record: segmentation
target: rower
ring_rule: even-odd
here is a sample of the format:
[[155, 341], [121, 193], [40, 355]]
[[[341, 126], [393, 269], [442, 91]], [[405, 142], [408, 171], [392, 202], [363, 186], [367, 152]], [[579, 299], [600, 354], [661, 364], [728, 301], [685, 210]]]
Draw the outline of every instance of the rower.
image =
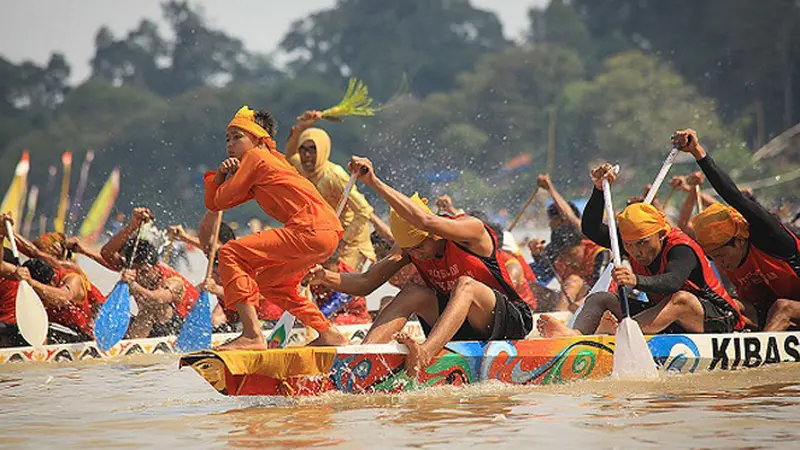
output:
[[[146, 240], [139, 240], [135, 255], [133, 253], [136, 239], [135, 234], [148, 221], [152, 219], [152, 213], [146, 208], [135, 208], [132, 213], [130, 222], [111, 238], [101, 250], [102, 256], [112, 269], [121, 271], [121, 279], [129, 284], [130, 292], [140, 309], [138, 314], [133, 318], [128, 330], [128, 337], [133, 339], [171, 335], [177, 334], [185, 317], [200, 294], [191, 283], [167, 265], [158, 262], [158, 253], [154, 246]], [[123, 269], [128, 266], [130, 261], [130, 269]]]
[[[663, 332], [722, 333], [742, 329], [744, 322], [734, 301], [724, 289], [712, 269], [700, 246], [683, 232], [667, 224], [663, 213], [650, 204], [635, 203], [625, 208], [617, 217], [623, 253], [629, 255], [632, 270], [625, 267], [615, 267], [612, 273], [613, 280], [620, 285], [646, 292], [650, 302], [630, 301], [631, 312], [645, 334], [655, 334]], [[614, 333], [621, 314], [618, 296], [613, 293], [595, 293], [586, 299], [583, 310], [577, 316], [574, 329], [570, 329], [551, 316], [543, 316], [537, 325], [543, 336], [550, 337], [600, 333]], [[616, 177], [609, 164], [603, 164], [593, 170], [591, 174], [595, 187], [585, 209], [582, 224], [583, 233], [596, 244], [610, 248], [609, 228], [603, 222], [604, 206], [602, 184], [604, 178], [612, 183]]]
[[736, 287], [737, 294], [747, 307], [754, 306], [759, 327], [766, 331], [782, 331], [800, 324], [800, 239], [786, 228], [780, 221], [761, 205], [741, 192], [733, 181], [716, 163], [699, 142], [696, 131], [690, 129], [674, 133], [675, 145], [682, 151], [692, 154], [708, 180], [715, 190], [730, 206], [715, 203], [692, 219], [698, 242]]
[[[365, 339], [364, 344], [385, 343], [394, 338], [408, 347], [406, 371], [412, 377], [452, 340], [488, 340], [523, 339], [532, 329], [532, 312], [515, 291], [507, 272], [496, 258], [497, 238], [494, 232], [480, 220], [466, 215], [456, 218], [441, 217], [432, 213], [425, 201], [416, 194], [409, 198], [387, 185], [376, 176], [371, 162], [367, 158], [353, 157], [350, 164], [351, 172], [358, 174], [359, 179], [377, 192], [391, 206], [390, 227], [400, 251], [391, 254], [361, 274], [341, 274], [328, 271], [319, 266], [314, 268], [310, 277], [313, 284], [322, 284], [342, 293], [367, 296], [407, 264], [415, 265], [427, 285], [406, 284], [392, 302], [379, 314]], [[418, 316], [428, 339], [420, 346], [409, 336], [400, 332], [412, 313]]]
[[[286, 150], [286, 159], [306, 178], [311, 181], [327, 203], [333, 207], [337, 206], [341, 199], [346, 185], [349, 180], [349, 175], [345, 169], [329, 160], [331, 151], [331, 139], [324, 130], [312, 127], [322, 116], [320, 111], [307, 111], [297, 118], [297, 124], [292, 127]], [[370, 238], [370, 222], [374, 210], [354, 185], [347, 199], [346, 205], [340, 216], [341, 224], [344, 230], [339, 249], [342, 261], [359, 272], [367, 261], [375, 262], [376, 256]]]

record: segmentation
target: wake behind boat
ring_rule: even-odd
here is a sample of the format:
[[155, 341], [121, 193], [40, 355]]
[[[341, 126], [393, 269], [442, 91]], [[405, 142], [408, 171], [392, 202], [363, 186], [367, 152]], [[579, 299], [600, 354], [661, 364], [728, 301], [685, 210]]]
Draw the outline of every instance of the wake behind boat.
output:
[[[393, 393], [444, 385], [459, 386], [494, 380], [515, 385], [546, 385], [607, 377], [611, 375], [615, 342], [614, 336], [591, 335], [565, 338], [537, 338], [525, 340], [477, 342], [473, 341], [451, 342], [414, 378], [407, 375], [405, 366], [407, 351], [404, 345], [390, 344], [333, 347], [307, 347], [253, 351], [204, 351], [182, 356], [178, 367], [191, 367], [219, 393], [231, 396], [312, 396], [336, 391], [350, 394]], [[647, 344], [660, 373], [693, 373], [709, 371], [725, 371], [759, 367], [770, 364], [800, 362], [800, 332], [779, 332], [775, 333], [680, 334], [646, 336]]]

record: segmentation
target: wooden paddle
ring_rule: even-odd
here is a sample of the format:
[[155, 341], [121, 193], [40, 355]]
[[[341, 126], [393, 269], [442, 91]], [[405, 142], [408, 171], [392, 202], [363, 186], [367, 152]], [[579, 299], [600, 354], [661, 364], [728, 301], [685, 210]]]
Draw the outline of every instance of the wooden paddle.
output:
[[533, 201], [538, 191], [539, 187], [537, 186], [530, 195], [517, 214], [508, 229], [509, 232], [513, 231], [525, 211]]
[[[346, 204], [349, 197], [351, 191], [357, 179], [358, 174], [355, 172], [353, 172], [344, 188], [343, 192], [342, 197], [336, 209], [336, 214], [338, 218], [340, 216]], [[367, 171], [367, 167], [362, 167], [361, 172], [362, 175], [366, 175]]]
[[[15, 311], [18, 329], [20, 333], [27, 342], [34, 347], [38, 347], [46, 343], [48, 328], [48, 316], [40, 298], [26, 280], [19, 281], [15, 304]], [[6, 232], [10, 243], [13, 256], [17, 265], [20, 263], [19, 252], [15, 241], [13, 228], [10, 221], [5, 221]]]
[[[131, 316], [133, 315], [131, 306], [132, 300], [130, 295], [128, 283], [120, 280], [116, 285], [99, 311], [94, 330], [95, 338], [99, 348], [104, 351], [108, 351], [118, 342], [122, 339], [127, 331]], [[142, 232], [142, 225], [137, 231], [136, 238], [129, 261], [127, 261], [126, 268], [130, 269], [135, 258]]]
[[[209, 293], [204, 289], [187, 315], [183, 323], [176, 342], [176, 348], [182, 352], [192, 352], [210, 348], [213, 329], [211, 304]], [[218, 239], [222, 221], [223, 214], [220, 212], [214, 225], [209, 254], [205, 280], [207, 280], [211, 277], [218, 247]]]
[[[620, 305], [622, 312], [623, 318], [618, 327], [616, 335], [612, 374], [616, 376], [640, 378], [650, 378], [658, 376], [655, 365], [639, 324], [631, 318], [629, 304], [625, 287], [619, 286]], [[604, 178], [602, 182], [606, 214], [608, 218], [609, 233], [615, 267], [622, 267], [621, 256], [617, 231], [616, 220], [609, 181]], [[619, 172], [619, 166], [615, 166], [612, 170]], [[658, 174], [663, 180], [666, 172]]]

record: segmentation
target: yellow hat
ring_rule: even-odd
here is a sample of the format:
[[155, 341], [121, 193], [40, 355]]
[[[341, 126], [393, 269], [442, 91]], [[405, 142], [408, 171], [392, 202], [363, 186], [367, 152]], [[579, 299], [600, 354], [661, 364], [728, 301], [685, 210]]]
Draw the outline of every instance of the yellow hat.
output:
[[[397, 244], [402, 248], [411, 248], [417, 246], [429, 236], [428, 232], [420, 229], [410, 224], [392, 209], [390, 213], [389, 222], [392, 234]], [[409, 199], [427, 212], [433, 214], [427, 204], [428, 200], [420, 198], [419, 193], [414, 193]]]
[[672, 229], [666, 221], [665, 214], [650, 204], [641, 202], [632, 204], [627, 207], [617, 216], [619, 232], [623, 240], [630, 241], [634, 241], [646, 238], [662, 231], [668, 232]]
[[276, 150], [276, 146], [274, 141], [268, 132], [255, 121], [255, 111], [244, 105], [237, 112], [234, 117], [227, 126], [227, 128], [234, 127], [241, 129], [248, 132], [253, 135], [258, 139], [263, 140], [271, 150]]
[[718, 203], [714, 203], [703, 211], [694, 217], [692, 221], [697, 241], [704, 249], [713, 250], [729, 242], [732, 238], [737, 237], [744, 239], [749, 239], [749, 225], [742, 215], [735, 209]]

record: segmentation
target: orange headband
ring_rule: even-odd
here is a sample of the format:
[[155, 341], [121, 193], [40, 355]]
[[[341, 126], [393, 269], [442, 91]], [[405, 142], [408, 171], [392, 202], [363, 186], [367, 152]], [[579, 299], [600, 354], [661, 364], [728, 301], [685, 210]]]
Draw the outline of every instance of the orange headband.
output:
[[619, 230], [622, 239], [628, 241], [633, 241], [646, 238], [655, 234], [662, 230], [668, 232], [672, 229], [666, 221], [664, 213], [660, 211], [650, 204], [641, 202], [632, 204], [625, 208], [617, 217]]
[[258, 139], [264, 141], [267, 146], [270, 150], [276, 150], [276, 145], [274, 141], [267, 131], [257, 123], [255, 121], [255, 111], [245, 105], [238, 110], [234, 117], [227, 126], [227, 128], [234, 127], [247, 131]]
[[697, 242], [706, 250], [713, 250], [718, 248], [725, 244], [735, 237], [745, 239], [749, 239], [749, 225], [740, 213], [733, 208], [718, 203], [714, 203], [692, 219], [692, 223], [695, 231]]

